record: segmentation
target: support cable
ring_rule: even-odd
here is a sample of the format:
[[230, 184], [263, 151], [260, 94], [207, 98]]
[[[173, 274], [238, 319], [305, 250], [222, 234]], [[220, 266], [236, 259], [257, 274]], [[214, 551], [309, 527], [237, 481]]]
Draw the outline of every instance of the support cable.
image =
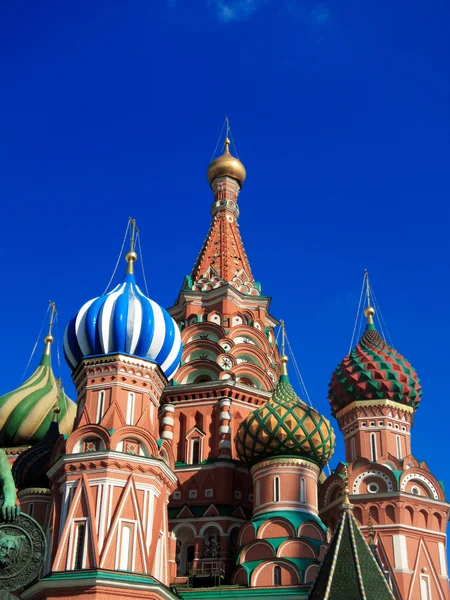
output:
[[31, 362], [35, 353], [38, 343], [41, 338], [44, 325], [47, 320], [47, 316], [51, 308], [51, 305], [49, 304], [45, 313], [39, 333], [34, 346], [33, 348], [30, 356], [28, 362], [22, 375], [22, 381], [24, 381], [25, 376]]
[[137, 235], [138, 247], [140, 258], [143, 276], [144, 283], [146, 291], [147, 297], [149, 297], [149, 293], [146, 279], [144, 266], [143, 261], [143, 254], [141, 246], [140, 238], [140, 234], [138, 231]]
[[121, 258], [123, 253], [123, 251], [127, 237], [131, 222], [129, 219], [127, 226], [123, 240], [120, 252], [113, 272], [111, 277], [102, 295], [105, 295], [109, 288], [114, 278]]

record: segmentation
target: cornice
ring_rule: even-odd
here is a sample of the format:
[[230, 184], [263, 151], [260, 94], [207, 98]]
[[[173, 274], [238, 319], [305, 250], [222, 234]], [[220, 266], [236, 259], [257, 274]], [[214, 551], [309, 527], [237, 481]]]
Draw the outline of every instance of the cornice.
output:
[[345, 407], [335, 414], [335, 418], [338, 420], [350, 412], [358, 408], [365, 407], [376, 407], [385, 406], [394, 408], [397, 410], [402, 411], [408, 414], [414, 414], [414, 409], [410, 406], [392, 401], [388, 399], [380, 399], [378, 400], [371, 400], [353, 401], [352, 403]]

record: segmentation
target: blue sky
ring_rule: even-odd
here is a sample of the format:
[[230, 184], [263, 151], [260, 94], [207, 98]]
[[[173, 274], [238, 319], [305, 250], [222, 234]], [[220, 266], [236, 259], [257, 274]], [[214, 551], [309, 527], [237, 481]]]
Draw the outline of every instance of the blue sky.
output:
[[[364, 268], [368, 269], [394, 345], [415, 365], [425, 392], [413, 431], [413, 453], [450, 485], [446, 431], [450, 416], [447, 385], [449, 324], [449, 248], [450, 78], [449, 3], [444, 1], [268, 0], [159, 0], [44, 2], [4, 0], [0, 8], [0, 194], [2, 205], [0, 239], [3, 273], [0, 393], [19, 385], [50, 297], [58, 303], [60, 336], [70, 317], [86, 300], [102, 293], [114, 267], [128, 216], [136, 217], [141, 233], [145, 268], [151, 297], [166, 307], [176, 299], [184, 275], [190, 272], [209, 225], [211, 197], [205, 174], [226, 113], [230, 117], [234, 140], [249, 175], [240, 197], [241, 231], [254, 274], [272, 300], [272, 313], [284, 322], [312, 400], [318, 409], [328, 415], [327, 388], [332, 370], [348, 351]], [[74, 396], [68, 368], [61, 364], [66, 389]], [[341, 443], [331, 464], [342, 458]]]

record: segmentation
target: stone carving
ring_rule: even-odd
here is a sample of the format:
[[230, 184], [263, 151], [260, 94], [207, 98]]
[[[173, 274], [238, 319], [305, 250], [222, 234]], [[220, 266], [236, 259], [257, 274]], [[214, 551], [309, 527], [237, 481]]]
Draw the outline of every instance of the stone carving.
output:
[[38, 575], [45, 559], [46, 551], [46, 542], [44, 534], [39, 524], [28, 515], [20, 513], [20, 507], [16, 505], [16, 491], [10, 468], [4, 451], [0, 449], [0, 480], [2, 495], [0, 518], [0, 600], [8, 598], [15, 598], [9, 592], [18, 590], [32, 582]]

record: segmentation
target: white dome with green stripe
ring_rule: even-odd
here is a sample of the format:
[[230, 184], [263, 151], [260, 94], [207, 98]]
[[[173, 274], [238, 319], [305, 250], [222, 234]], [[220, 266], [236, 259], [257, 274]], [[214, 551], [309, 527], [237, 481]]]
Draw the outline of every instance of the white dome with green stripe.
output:
[[31, 445], [43, 439], [50, 425], [53, 415], [52, 410], [57, 404], [61, 411], [59, 415], [59, 429], [61, 433], [68, 434], [72, 431], [76, 410], [76, 404], [65, 395], [54, 375], [51, 367], [50, 348], [53, 337], [49, 336], [46, 339], [46, 347], [39, 365], [31, 377], [18, 388], [0, 397], [0, 446], [10, 446]]

